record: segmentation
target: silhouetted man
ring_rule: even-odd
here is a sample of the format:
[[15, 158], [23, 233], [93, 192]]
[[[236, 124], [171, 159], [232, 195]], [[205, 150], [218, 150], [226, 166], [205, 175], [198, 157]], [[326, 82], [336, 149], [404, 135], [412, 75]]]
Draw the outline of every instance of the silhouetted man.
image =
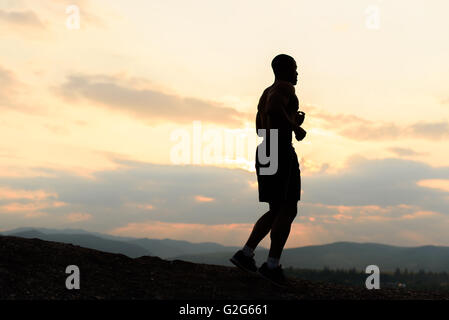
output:
[[[277, 147], [278, 151], [277, 170], [274, 174], [262, 175], [261, 168], [271, 165], [261, 163], [259, 155], [260, 144], [256, 152], [256, 161], [255, 165], [258, 183], [259, 202], [268, 202], [269, 210], [256, 223], [243, 249], [238, 251], [230, 260], [237, 266], [247, 271], [256, 272], [278, 285], [284, 285], [286, 281], [282, 268], [279, 262], [282, 251], [289, 235], [292, 223], [297, 213], [297, 203], [300, 199], [301, 191], [301, 181], [299, 163], [292, 142], [292, 131], [299, 142], [304, 139], [306, 132], [300, 127], [304, 120], [305, 113], [299, 111], [299, 104], [294, 87], [297, 83], [297, 66], [295, 60], [290, 56], [281, 53], [273, 59], [271, 65], [275, 75], [275, 81], [271, 86], [265, 89], [259, 101], [256, 119], [256, 129], [266, 129], [265, 139], [267, 153], [270, 149], [270, 129], [277, 129], [278, 135]], [[267, 261], [258, 269], [254, 259], [254, 250], [260, 242], [270, 231], [271, 245]]]

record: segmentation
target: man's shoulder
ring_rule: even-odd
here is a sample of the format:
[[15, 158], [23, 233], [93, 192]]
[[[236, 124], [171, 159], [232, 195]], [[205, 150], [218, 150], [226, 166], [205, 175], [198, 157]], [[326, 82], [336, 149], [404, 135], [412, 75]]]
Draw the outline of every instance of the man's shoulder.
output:
[[281, 94], [285, 96], [288, 96], [295, 95], [295, 89], [292, 83], [291, 83], [287, 81], [278, 80], [274, 82], [274, 84], [269, 88], [271, 88], [270, 91], [274, 93]]

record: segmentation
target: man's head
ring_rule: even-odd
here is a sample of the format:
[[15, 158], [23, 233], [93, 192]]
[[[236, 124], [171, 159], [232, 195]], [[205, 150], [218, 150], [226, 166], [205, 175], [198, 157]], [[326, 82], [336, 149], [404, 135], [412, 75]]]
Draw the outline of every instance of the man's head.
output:
[[281, 80], [287, 81], [295, 85], [297, 84], [297, 76], [298, 76], [296, 63], [293, 57], [285, 54], [278, 54], [272, 61], [271, 65], [276, 79]]

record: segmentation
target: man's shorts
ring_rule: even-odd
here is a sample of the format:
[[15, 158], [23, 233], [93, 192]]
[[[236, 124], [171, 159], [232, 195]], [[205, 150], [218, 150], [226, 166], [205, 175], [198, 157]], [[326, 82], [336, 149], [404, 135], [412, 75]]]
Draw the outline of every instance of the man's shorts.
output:
[[255, 165], [258, 183], [259, 202], [271, 202], [282, 203], [299, 201], [301, 196], [301, 180], [299, 164], [297, 156], [292, 144], [279, 148], [278, 157], [278, 169], [276, 173], [272, 175], [260, 175], [260, 167], [267, 167], [270, 165], [260, 165], [257, 155], [259, 145], [256, 151], [256, 158]]

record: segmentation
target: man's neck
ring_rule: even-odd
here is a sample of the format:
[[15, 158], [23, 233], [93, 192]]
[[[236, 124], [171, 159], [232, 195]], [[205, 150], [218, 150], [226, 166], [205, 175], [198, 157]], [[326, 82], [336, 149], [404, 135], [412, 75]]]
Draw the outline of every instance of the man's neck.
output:
[[283, 78], [275, 78], [275, 83], [278, 82], [286, 82], [293, 85], [290, 81], [282, 79]]

